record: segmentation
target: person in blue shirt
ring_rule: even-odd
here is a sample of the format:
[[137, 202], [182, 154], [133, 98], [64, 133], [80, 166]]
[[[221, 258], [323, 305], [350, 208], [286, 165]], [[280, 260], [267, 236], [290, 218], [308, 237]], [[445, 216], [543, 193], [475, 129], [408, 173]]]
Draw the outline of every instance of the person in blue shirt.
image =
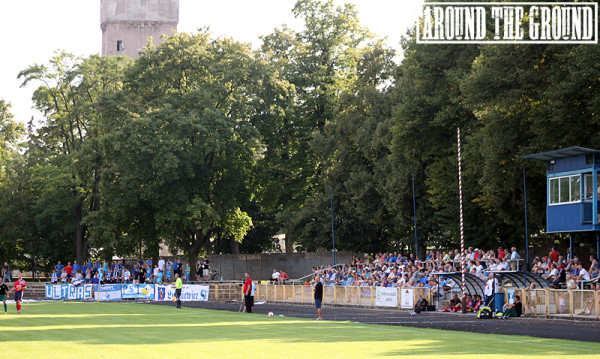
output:
[[61, 264], [61, 261], [58, 261], [58, 263], [55, 267], [59, 273], [62, 272], [62, 269], [65, 268], [64, 265]]
[[148, 265], [146, 269], [146, 281], [147, 283], [151, 283], [152, 279], [152, 269], [151, 265]]
[[76, 260], [75, 259], [73, 266], [72, 264], [73, 273], [77, 273], [78, 270], [81, 269], [79, 264], [78, 264]]
[[157, 284], [162, 284], [163, 280], [163, 274], [161, 270], [159, 268], [157, 278]]

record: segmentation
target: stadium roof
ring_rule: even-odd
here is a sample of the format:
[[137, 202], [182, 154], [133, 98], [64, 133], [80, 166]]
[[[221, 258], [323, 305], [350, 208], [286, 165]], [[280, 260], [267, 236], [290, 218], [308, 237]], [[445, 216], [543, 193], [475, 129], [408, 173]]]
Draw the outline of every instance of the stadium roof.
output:
[[587, 148], [579, 147], [568, 147], [570, 148], [561, 149], [545, 152], [534, 154], [526, 155], [522, 156], [526, 159], [530, 159], [542, 161], [549, 161], [562, 158], [578, 155], [585, 154], [600, 153], [600, 150], [591, 149]]

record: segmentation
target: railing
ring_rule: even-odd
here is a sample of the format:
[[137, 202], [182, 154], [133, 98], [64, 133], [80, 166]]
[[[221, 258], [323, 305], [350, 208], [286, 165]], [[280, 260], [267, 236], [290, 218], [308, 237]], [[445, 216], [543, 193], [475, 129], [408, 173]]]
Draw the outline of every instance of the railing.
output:
[[[515, 294], [520, 296], [523, 306], [523, 313], [526, 315], [534, 315], [546, 317], [591, 318], [600, 319], [600, 291], [584, 290], [541, 289], [535, 290], [519, 289], [515, 289]], [[508, 297], [508, 289], [504, 289], [504, 300], [507, 301]]]
[[[522, 299], [523, 315], [560, 318], [583, 318], [600, 319], [600, 291], [584, 290], [570, 290], [538, 289], [534, 290], [510, 288], [503, 288], [504, 302], [508, 301], [508, 291], [512, 291]], [[324, 305], [369, 308], [376, 308], [376, 287], [324, 286], [323, 301]], [[299, 304], [310, 305], [314, 303], [313, 287], [306, 285], [302, 286], [298, 285], [294, 286], [258, 284], [255, 296], [256, 301], [265, 301], [277, 303]], [[209, 301], [242, 300], [241, 285], [238, 281], [230, 283], [210, 283]], [[439, 301], [431, 297], [428, 288], [416, 287], [413, 291], [413, 303], [417, 302], [421, 297], [438, 306], [438, 311], [444, 306], [448, 306], [448, 301], [455, 292], [460, 296], [460, 290], [448, 291]], [[27, 288], [25, 298], [43, 299], [45, 294], [43, 283], [31, 283]], [[398, 292], [398, 304], [394, 307], [382, 307], [382, 309], [401, 309], [400, 299], [403, 288], [395, 288]]]

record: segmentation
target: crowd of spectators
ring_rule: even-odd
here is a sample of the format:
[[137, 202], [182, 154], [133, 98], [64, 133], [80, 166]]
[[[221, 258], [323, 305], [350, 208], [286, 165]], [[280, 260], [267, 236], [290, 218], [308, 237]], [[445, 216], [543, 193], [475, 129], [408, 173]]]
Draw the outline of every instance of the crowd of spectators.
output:
[[600, 266], [598, 259], [592, 256], [589, 257], [590, 265], [587, 269], [582, 264], [577, 256], [571, 257], [568, 250], [566, 260], [554, 247], [548, 256], [534, 258], [531, 271], [536, 274], [540, 275], [550, 283], [555, 288], [565, 287], [568, 289], [576, 289], [578, 283], [584, 283], [592, 281], [599, 277]]
[[[372, 257], [366, 254], [362, 258], [354, 257], [352, 263], [344, 265], [340, 268], [332, 267], [316, 267], [312, 269], [314, 273], [323, 277], [325, 285], [373, 286], [394, 287], [433, 287], [437, 295], [442, 295], [443, 291], [459, 286], [451, 278], [447, 278], [444, 273], [461, 272], [461, 252], [457, 249], [452, 251], [439, 251], [427, 250], [425, 254], [425, 260], [418, 260], [412, 252], [406, 257], [401, 253], [380, 253]], [[486, 272], [493, 271], [508, 271], [517, 269], [520, 257], [514, 246], [510, 252], [498, 247], [498, 251], [490, 250], [486, 251], [475, 248], [469, 248], [465, 251], [466, 261], [466, 271], [486, 281]]]
[[[461, 252], [457, 249], [452, 251], [440, 251], [426, 250], [424, 261], [416, 259], [414, 253], [405, 256], [401, 253], [379, 253], [374, 256], [365, 254], [363, 258], [354, 257], [351, 263], [338, 267], [314, 267], [313, 271], [315, 275], [321, 276], [325, 285], [365, 286], [400, 287], [422, 287], [431, 288], [433, 295], [443, 295], [444, 291], [461, 286], [443, 274], [461, 272]], [[571, 285], [579, 280], [592, 280], [598, 276], [598, 262], [596, 258], [590, 257], [591, 265], [587, 271], [576, 258], [563, 260], [554, 248], [551, 253], [541, 261], [537, 257], [534, 261], [532, 271], [543, 276], [551, 283], [558, 277], [565, 279], [556, 283]], [[514, 246], [509, 251], [499, 247], [497, 251], [468, 248], [465, 252], [466, 271], [484, 281], [488, 281], [487, 274], [493, 272], [516, 271], [524, 264]], [[564, 276], [558, 271], [554, 267], [563, 268]], [[573, 282], [568, 282], [567, 273], [571, 274]], [[555, 256], [557, 261], [551, 260]]]
[[[177, 274], [184, 280], [189, 283], [191, 279], [190, 272], [191, 272], [189, 263], [180, 262], [176, 259], [173, 261], [159, 257], [159, 261], [154, 262], [151, 257], [144, 261], [140, 257], [132, 264], [126, 265], [124, 261], [89, 261], [80, 265], [77, 261], [68, 262], [66, 266], [59, 261], [54, 267], [51, 277], [51, 283], [59, 284], [57, 283], [65, 284], [69, 283], [78, 284], [88, 283], [95, 284], [111, 284], [115, 283], [132, 284], [140, 284], [149, 283], [156, 284], [171, 283], [175, 281], [175, 274]], [[203, 279], [207, 280], [209, 276], [209, 261], [205, 256], [203, 260], [198, 260], [197, 265], [197, 280]]]

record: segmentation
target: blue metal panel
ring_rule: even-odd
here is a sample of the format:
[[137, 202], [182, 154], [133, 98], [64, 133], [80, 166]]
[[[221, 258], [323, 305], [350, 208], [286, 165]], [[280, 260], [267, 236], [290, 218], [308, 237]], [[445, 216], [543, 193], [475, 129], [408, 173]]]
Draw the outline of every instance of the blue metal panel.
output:
[[581, 203], [575, 203], [569, 204], [547, 206], [547, 233], [577, 231], [593, 231], [595, 227], [591, 224], [582, 224], [583, 204]]
[[561, 158], [555, 160], [554, 168], [552, 170], [548, 170], [549, 175], [551, 172], [552, 174], [569, 171], [579, 170], [588, 168], [592, 168], [594, 166], [591, 164], [586, 164], [586, 155], [576, 155], [578, 156], [573, 156]]

